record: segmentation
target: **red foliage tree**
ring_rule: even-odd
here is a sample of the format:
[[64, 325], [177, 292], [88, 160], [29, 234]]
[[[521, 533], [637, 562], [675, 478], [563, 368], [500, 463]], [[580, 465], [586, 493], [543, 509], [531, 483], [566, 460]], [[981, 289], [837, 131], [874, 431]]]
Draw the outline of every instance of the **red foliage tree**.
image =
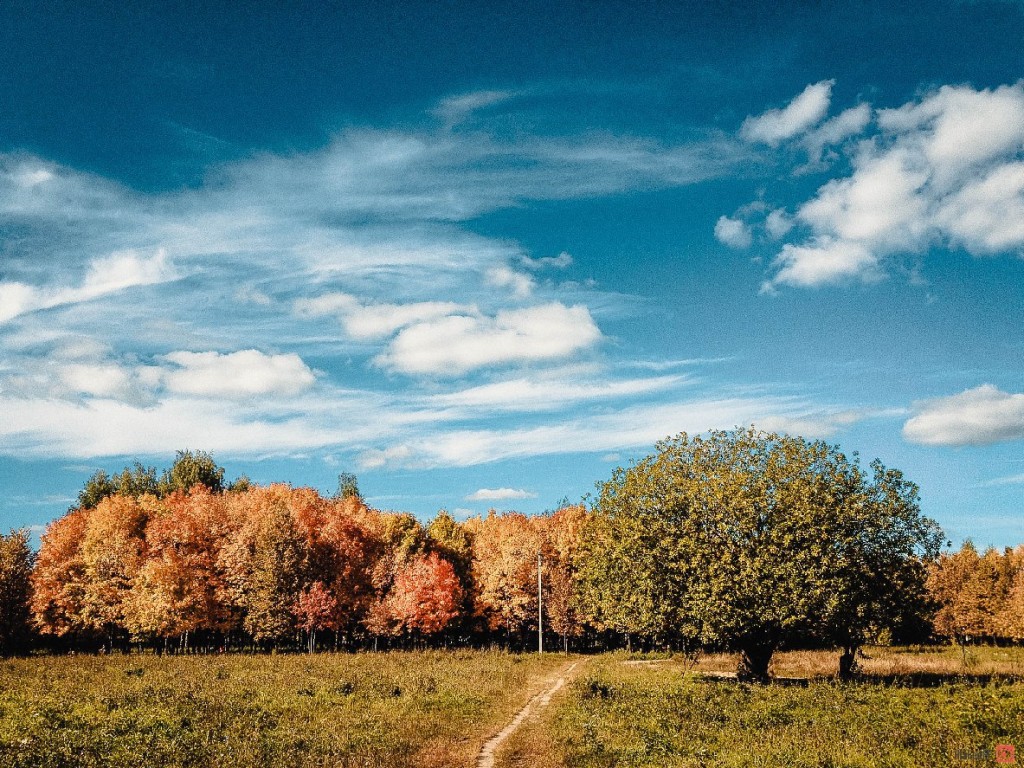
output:
[[390, 615], [399, 628], [416, 636], [430, 636], [442, 631], [458, 616], [462, 600], [462, 589], [452, 564], [435, 553], [415, 557], [404, 565], [396, 576], [387, 600]]
[[337, 629], [337, 602], [335, 598], [322, 582], [316, 581], [305, 590], [299, 594], [293, 609], [299, 628], [307, 633], [308, 641], [308, 652], [313, 653], [315, 649], [316, 633], [320, 630]]

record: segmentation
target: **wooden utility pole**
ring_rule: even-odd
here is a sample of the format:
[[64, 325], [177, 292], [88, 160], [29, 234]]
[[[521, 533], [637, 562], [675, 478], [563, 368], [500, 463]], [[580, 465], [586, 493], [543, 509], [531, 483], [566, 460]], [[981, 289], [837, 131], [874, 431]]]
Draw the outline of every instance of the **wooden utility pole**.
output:
[[543, 618], [542, 609], [543, 605], [542, 588], [542, 556], [540, 551], [538, 551], [537, 566], [538, 609], [538, 652], [543, 654]]

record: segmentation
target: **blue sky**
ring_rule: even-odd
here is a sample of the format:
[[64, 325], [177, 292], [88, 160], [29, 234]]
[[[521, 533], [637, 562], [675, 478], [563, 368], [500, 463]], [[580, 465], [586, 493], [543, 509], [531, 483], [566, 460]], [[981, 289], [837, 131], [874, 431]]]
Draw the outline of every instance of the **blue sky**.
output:
[[922, 486], [922, 506], [952, 538], [1002, 546], [1024, 541], [1024, 47], [1024, 7], [1019, 3], [750, 3], [432, 3], [149, 4], [122, 9], [77, 3], [8, 2], [0, 10], [0, 528], [43, 525], [66, 509], [93, 470], [115, 471], [134, 459], [165, 467], [179, 448], [208, 450], [234, 475], [334, 490], [339, 471], [354, 471], [372, 505], [430, 516], [441, 507], [466, 515], [493, 507], [536, 512], [593, 491], [594, 484], [668, 434], [748, 424], [827, 440], [899, 468]]

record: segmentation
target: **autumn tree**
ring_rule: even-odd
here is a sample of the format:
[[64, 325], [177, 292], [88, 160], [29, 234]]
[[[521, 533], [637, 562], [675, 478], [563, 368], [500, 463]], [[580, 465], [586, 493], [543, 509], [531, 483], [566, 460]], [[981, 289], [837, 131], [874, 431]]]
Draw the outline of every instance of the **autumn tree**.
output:
[[125, 626], [134, 637], [180, 638], [182, 645], [187, 647], [189, 634], [199, 631], [226, 631], [234, 626], [233, 615], [225, 600], [226, 582], [218, 561], [218, 555], [230, 529], [223, 499], [202, 483], [195, 483], [190, 493], [174, 492], [155, 508], [148, 519], [144, 535], [147, 548], [147, 559], [136, 575], [125, 608]]
[[221, 561], [234, 603], [243, 613], [243, 628], [256, 642], [275, 643], [287, 637], [295, 627], [293, 607], [304, 584], [308, 558], [305, 539], [288, 507], [287, 496], [291, 489], [286, 486], [271, 486], [232, 496], [228, 504], [241, 514], [241, 525], [232, 532], [221, 553]]
[[619, 469], [601, 488], [589, 557], [589, 589], [600, 613], [615, 621], [630, 622], [630, 608], [637, 608], [645, 625], [667, 630], [673, 620], [684, 634], [695, 634], [701, 642], [740, 651], [739, 675], [744, 679], [765, 680], [772, 655], [780, 647], [824, 639], [843, 647], [847, 658], [868, 631], [892, 620], [891, 610], [905, 592], [923, 589], [924, 564], [936, 556], [942, 535], [935, 524], [920, 514], [915, 486], [876, 462], [871, 479], [832, 445], [748, 429], [693, 438], [684, 434], [659, 444], [657, 453], [626, 469]]
[[438, 554], [451, 564], [458, 579], [462, 594], [462, 606], [459, 619], [464, 627], [474, 613], [475, 597], [475, 586], [472, 569], [473, 557], [472, 537], [465, 527], [458, 522], [445, 510], [440, 510], [427, 526], [428, 549]]
[[462, 599], [462, 589], [452, 564], [435, 553], [415, 557], [404, 564], [399, 571], [389, 592], [386, 604], [391, 617], [399, 631], [406, 632], [415, 637], [431, 636], [441, 632], [459, 615]]
[[990, 548], [980, 555], [972, 542], [968, 539], [958, 552], [942, 554], [929, 573], [928, 588], [937, 605], [934, 621], [935, 632], [960, 643], [1004, 637], [1006, 628], [1012, 629], [1015, 622], [1007, 609], [1015, 594], [1016, 566], [1012, 550], [1004, 554]]
[[543, 546], [543, 536], [525, 515], [518, 513], [496, 514], [492, 511], [486, 518], [471, 518], [466, 524], [473, 541], [473, 557], [472, 570], [477, 592], [477, 608], [491, 630], [503, 630], [508, 638], [536, 625], [537, 609], [537, 556]]
[[30, 635], [29, 614], [30, 581], [34, 558], [29, 542], [28, 532], [24, 530], [12, 531], [6, 536], [0, 533], [0, 657], [24, 649]]
[[402, 628], [397, 622], [388, 602], [388, 596], [399, 572], [414, 558], [424, 552], [427, 545], [427, 537], [423, 526], [409, 513], [378, 513], [367, 518], [375, 552], [370, 574], [374, 597], [364, 620], [364, 625], [371, 634], [379, 636], [398, 635]]
[[41, 545], [32, 574], [30, 609], [33, 626], [42, 634], [60, 637], [77, 634], [86, 630], [83, 612], [86, 577], [82, 547], [90, 513], [90, 509], [74, 509], [51, 523], [41, 538]]
[[318, 631], [337, 628], [337, 601], [334, 596], [321, 581], [316, 581], [298, 595], [293, 610], [300, 629], [307, 633], [308, 643], [308, 652], [313, 653], [316, 646], [316, 635]]
[[583, 635], [585, 620], [580, 607], [580, 597], [578, 567], [583, 533], [591, 517], [584, 506], [566, 504], [552, 514], [533, 519], [544, 537], [544, 599], [546, 618], [551, 629], [562, 637], [564, 650], [568, 651], [569, 639]]
[[84, 588], [82, 598], [82, 617], [84, 624], [110, 640], [118, 638], [124, 632], [126, 609], [134, 581], [145, 561], [146, 549], [144, 533], [149, 515], [155, 511], [157, 500], [154, 496], [133, 497], [119, 494], [105, 498], [89, 515], [82, 544], [82, 559], [84, 567]]
[[1014, 550], [1007, 551], [1006, 556], [1009, 565], [1008, 572], [1012, 575], [1004, 603], [996, 616], [996, 621], [999, 635], [1015, 642], [1024, 641], [1024, 546], [1019, 546]]

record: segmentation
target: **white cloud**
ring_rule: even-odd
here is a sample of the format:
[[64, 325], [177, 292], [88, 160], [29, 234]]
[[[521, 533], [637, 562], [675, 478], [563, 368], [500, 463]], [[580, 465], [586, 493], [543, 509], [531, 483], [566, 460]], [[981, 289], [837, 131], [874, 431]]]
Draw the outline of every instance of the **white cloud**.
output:
[[1017, 474], [1019, 475], [1006, 476], [993, 479], [983, 484], [984, 486], [993, 487], [1008, 485], [1024, 485], [1024, 474]]
[[487, 283], [493, 287], [510, 289], [517, 298], [526, 298], [532, 293], [534, 286], [534, 281], [531, 276], [514, 270], [505, 265], [499, 265], [488, 270], [486, 275]]
[[770, 237], [777, 240], [785, 236], [793, 228], [793, 220], [784, 209], [774, 209], [765, 217], [765, 228]]
[[844, 111], [822, 124], [804, 138], [804, 143], [808, 150], [808, 154], [812, 163], [816, 163], [821, 160], [824, 149], [838, 144], [852, 137], [862, 133], [867, 127], [871, 118], [871, 107], [864, 102]]
[[209, 397], [251, 397], [261, 395], [295, 395], [311, 387], [315, 381], [315, 375], [296, 353], [268, 355], [256, 350], [243, 350], [229, 353], [179, 351], [164, 355], [163, 359], [177, 366], [164, 371], [161, 377], [167, 390], [173, 393]]
[[927, 400], [914, 405], [917, 413], [904, 424], [903, 436], [911, 442], [928, 445], [949, 446], [982, 445], [1005, 441], [1024, 439], [1024, 394], [1005, 393], [992, 385], [987, 384], [950, 396]]
[[65, 383], [72, 391], [96, 397], [122, 399], [128, 396], [133, 384], [131, 372], [118, 365], [108, 364], [73, 363], [63, 367], [61, 374]]
[[579, 377], [569, 378], [518, 378], [476, 386], [448, 393], [432, 396], [430, 400], [432, 405], [448, 408], [452, 407], [475, 408], [490, 410], [539, 411], [554, 409], [567, 404], [593, 400], [632, 397], [667, 390], [686, 381], [686, 377], [673, 375], [638, 379], [581, 381]]
[[740, 136], [748, 141], [764, 143], [775, 146], [806, 131], [820, 122], [828, 112], [834, 80], [828, 80], [809, 85], [784, 108], [770, 110], [756, 117], [747, 117], [740, 130]]
[[588, 309], [581, 305], [569, 307], [556, 302], [522, 309], [500, 311], [493, 317], [469, 315], [453, 315], [410, 325], [398, 333], [385, 352], [378, 356], [377, 362], [388, 369], [410, 374], [457, 375], [483, 367], [516, 363], [563, 359], [593, 346], [601, 339], [601, 334]]
[[4, 322], [32, 310], [45, 306], [45, 302], [39, 290], [26, 284], [14, 282], [0, 282], [0, 323]]
[[567, 251], [562, 251], [557, 256], [551, 257], [532, 258], [524, 255], [520, 256], [520, 260], [524, 266], [532, 270], [538, 270], [547, 268], [566, 269], [574, 263], [573, 257]]
[[1017, 162], [999, 166], [983, 177], [969, 183], [943, 201], [935, 212], [935, 224], [946, 231], [951, 239], [975, 255], [987, 255], [1020, 249], [1024, 244], [1024, 163]]
[[752, 235], [749, 227], [744, 221], [727, 217], [723, 215], [717, 220], [714, 231], [715, 237], [726, 246], [736, 249], [748, 249], [752, 243]]
[[506, 101], [514, 96], [513, 92], [496, 90], [481, 90], [446, 98], [441, 101], [433, 112], [448, 124], [453, 125], [464, 120], [475, 112]]
[[383, 304], [362, 306], [343, 317], [343, 324], [348, 335], [353, 338], [363, 340], [380, 339], [389, 336], [398, 330], [414, 324], [428, 322], [467, 309], [459, 304], [448, 302], [419, 302], [405, 305]]
[[[470, 466], [501, 460], [575, 452], [608, 453], [640, 448], [652, 450], [657, 441], [680, 431], [694, 433], [752, 423], [770, 429], [789, 432], [809, 438], [827, 437], [862, 417], [847, 411], [826, 411], [780, 398], [745, 398], [740, 397], [627, 406], [608, 413], [597, 413], [538, 426], [509, 429], [461, 429], [403, 441], [387, 449], [373, 453], [374, 466], [422, 468]], [[389, 450], [399, 457], [389, 461], [383, 457]]]
[[360, 304], [357, 298], [346, 293], [334, 292], [315, 297], [303, 298], [296, 300], [295, 309], [298, 314], [305, 316], [315, 317], [333, 315], [343, 315], [360, 308]]
[[296, 312], [301, 315], [310, 316], [338, 315], [348, 337], [362, 341], [385, 339], [406, 326], [447, 316], [459, 312], [476, 312], [476, 308], [451, 302], [430, 301], [405, 304], [363, 304], [356, 297], [341, 293], [332, 293], [313, 298], [301, 299], [295, 302]]
[[268, 295], [262, 291], [252, 286], [241, 286], [234, 294], [235, 301], [245, 304], [253, 304], [262, 307], [270, 307], [273, 303], [273, 299]]
[[955, 183], [970, 169], [1010, 153], [1018, 152], [1024, 143], [1024, 91], [1019, 83], [1015, 85], [977, 91], [967, 86], [944, 86], [921, 101], [907, 104], [897, 109], [880, 111], [878, 119], [882, 128], [900, 138], [903, 143], [912, 145], [923, 157], [933, 172], [935, 186], [942, 188]]
[[[807, 240], [785, 244], [775, 260], [770, 285], [818, 286], [853, 279], [874, 279], [884, 272], [882, 261], [896, 254], [920, 254], [935, 246], [962, 247], [976, 256], [1024, 251], [1024, 92], [1024, 83], [987, 90], [975, 90], [966, 86], [947, 86], [899, 108], [878, 112], [878, 133], [857, 143], [851, 151], [852, 174], [828, 182], [795, 211]], [[830, 121], [819, 130], [831, 140], [859, 127], [866, 117], [865, 104], [839, 126]]]
[[786, 244], [775, 261], [776, 273], [772, 281], [765, 284], [764, 289], [769, 292], [775, 285], [787, 285], [801, 287], [812, 287], [839, 282], [846, 279], [866, 280], [876, 276], [877, 259], [868, 248], [854, 241], [837, 240], [824, 237], [816, 242], [801, 246]]
[[463, 499], [466, 501], [493, 501], [506, 500], [529, 499], [536, 498], [537, 494], [525, 490], [503, 487], [494, 489], [482, 488], [468, 495]]
[[29, 312], [88, 301], [132, 287], [149, 285], [177, 279], [177, 273], [167, 259], [166, 252], [161, 249], [148, 259], [133, 251], [123, 251], [94, 259], [89, 265], [81, 285], [77, 287], [38, 287], [17, 282], [0, 282], [0, 324]]

